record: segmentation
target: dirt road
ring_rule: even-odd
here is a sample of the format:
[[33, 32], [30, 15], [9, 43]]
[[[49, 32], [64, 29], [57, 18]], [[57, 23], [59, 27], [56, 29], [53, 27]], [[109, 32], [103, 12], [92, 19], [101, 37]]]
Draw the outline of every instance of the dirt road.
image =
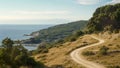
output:
[[83, 47], [80, 48], [73, 51], [72, 51], [70, 55], [73, 60], [79, 64], [80, 64], [86, 67], [87, 68], [106, 68], [104, 66], [90, 61], [86, 60], [82, 55], [82, 51], [86, 49], [87, 48], [99, 45], [105, 42], [104, 41], [104, 40], [101, 39], [91, 35], [89, 36], [99, 41], [98, 43], [93, 44]]

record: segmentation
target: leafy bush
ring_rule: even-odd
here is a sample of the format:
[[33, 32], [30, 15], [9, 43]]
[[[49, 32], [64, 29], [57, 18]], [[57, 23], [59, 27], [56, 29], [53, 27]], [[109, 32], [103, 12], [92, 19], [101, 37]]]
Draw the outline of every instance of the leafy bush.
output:
[[120, 66], [108, 66], [108, 68], [120, 68]]
[[70, 37], [70, 42], [76, 41], [76, 38], [72, 37], [71, 39]]
[[72, 35], [67, 36], [64, 40], [64, 42], [68, 42], [66, 41], [72, 42], [77, 40], [80, 36], [84, 35], [84, 32], [80, 30], [79, 31], [75, 31]]
[[87, 56], [95, 55], [94, 54], [92, 51], [85, 51], [81, 53], [84, 55]]
[[48, 49], [44, 49], [43, 48], [42, 53], [48, 53], [50, 51]]
[[64, 66], [62, 65], [54, 65], [49, 68], [64, 68]]
[[109, 48], [105, 46], [103, 46], [99, 49], [99, 53], [102, 55], [107, 55], [107, 50], [108, 52]]

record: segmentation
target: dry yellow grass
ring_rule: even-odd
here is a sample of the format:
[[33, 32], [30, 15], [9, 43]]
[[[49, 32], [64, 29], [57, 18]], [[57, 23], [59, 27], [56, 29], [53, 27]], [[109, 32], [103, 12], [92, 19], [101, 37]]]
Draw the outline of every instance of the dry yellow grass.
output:
[[67, 42], [63, 44], [61, 45], [63, 46], [56, 47], [49, 49], [49, 53], [41, 54], [37, 54], [35, 57], [36, 60], [39, 61], [43, 61], [41, 62], [46, 63], [44, 64], [50, 67], [54, 65], [61, 65], [65, 67], [66, 68], [85, 68], [75, 62], [71, 60], [71, 58], [68, 53], [69, 53], [73, 50], [81, 46], [90, 44], [98, 42], [98, 41], [86, 35], [87, 36], [84, 36], [80, 37], [77, 41], [73, 42]]
[[[120, 66], [120, 33], [116, 34], [110, 34], [106, 33], [97, 35], [95, 35], [104, 39], [105, 39], [106, 42], [98, 46], [92, 47], [87, 49], [87, 51], [96, 51], [97, 52], [97, 53], [97, 54], [93, 55], [91, 56], [85, 56], [85, 58], [91, 61], [99, 63], [104, 65], [109, 68], [110, 67], [115, 68], [116, 66]], [[105, 46], [109, 48], [108, 55], [103, 56], [105, 55], [99, 55], [97, 51], [98, 51], [99, 51], [100, 47], [103, 47], [101, 46]]]

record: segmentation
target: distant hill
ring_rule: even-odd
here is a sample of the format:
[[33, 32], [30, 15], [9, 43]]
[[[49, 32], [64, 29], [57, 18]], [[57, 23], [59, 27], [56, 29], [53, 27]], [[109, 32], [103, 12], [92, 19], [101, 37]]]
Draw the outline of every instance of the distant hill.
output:
[[87, 21], [75, 21], [77, 22], [73, 22], [66, 24], [57, 25], [49, 28], [34, 32], [31, 33], [32, 37], [33, 36], [35, 37], [26, 40], [25, 39], [23, 43], [38, 43], [45, 42], [49, 43], [56, 42], [62, 39], [63, 39], [68, 36], [72, 34], [76, 31], [81, 30], [83, 30], [87, 23]]
[[91, 33], [92, 32], [107, 31], [112, 31], [110, 32], [116, 31], [117, 33], [120, 29], [120, 2], [119, 4], [111, 5], [107, 5], [96, 9], [95, 14], [94, 12], [93, 16], [89, 21], [87, 25], [87, 31]]

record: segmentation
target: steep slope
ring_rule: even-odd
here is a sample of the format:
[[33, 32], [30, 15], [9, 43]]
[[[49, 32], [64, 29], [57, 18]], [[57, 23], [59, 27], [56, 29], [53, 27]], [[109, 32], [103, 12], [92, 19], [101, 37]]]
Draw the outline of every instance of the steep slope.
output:
[[82, 29], [86, 26], [87, 22], [88, 21], [75, 21], [77, 22], [72, 22], [67, 24], [63, 24], [51, 27], [47, 29], [45, 29], [31, 33], [33, 34], [30, 35], [34, 36], [34, 37], [24, 41], [24, 43], [40, 43], [44, 41], [45, 42], [49, 43], [50, 41], [50, 43], [59, 41], [60, 40], [65, 38], [65, 37], [70, 35], [74, 32], [80, 30], [84, 30]]
[[96, 10], [94, 14], [93, 15], [93, 16], [89, 21], [87, 25], [87, 30], [86, 31], [90, 33], [94, 32], [105, 31], [109, 31], [114, 32], [112, 31], [118, 32], [120, 29], [120, 4], [116, 4], [114, 5], [109, 5], [103, 6], [97, 9]]

